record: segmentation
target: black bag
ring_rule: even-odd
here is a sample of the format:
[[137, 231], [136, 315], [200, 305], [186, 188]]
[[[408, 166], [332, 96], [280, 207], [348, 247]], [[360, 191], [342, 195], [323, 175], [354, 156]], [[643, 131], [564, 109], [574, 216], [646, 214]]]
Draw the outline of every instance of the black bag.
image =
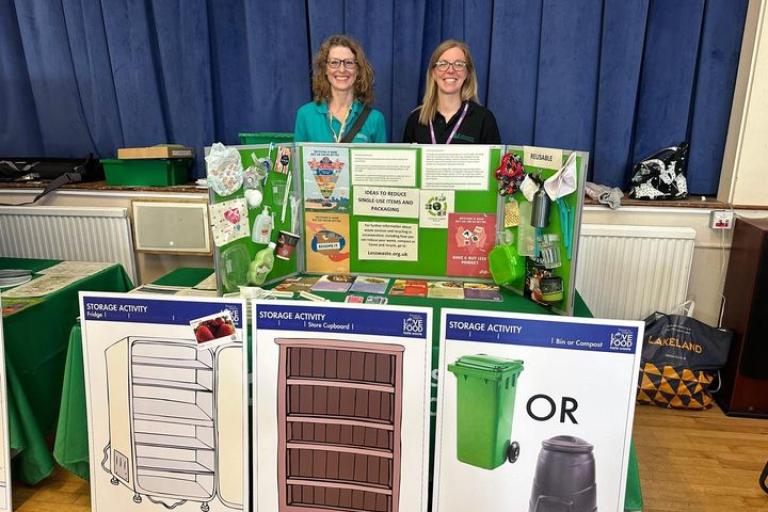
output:
[[103, 168], [99, 160], [90, 153], [87, 157], [78, 159], [68, 158], [9, 157], [0, 157], [0, 181], [11, 182], [16, 182], [54, 180], [63, 176], [68, 176], [68, 182], [93, 181], [104, 180]]
[[728, 357], [732, 335], [732, 331], [712, 327], [691, 317], [682, 315], [668, 315], [656, 312], [646, 319], [645, 336], [642, 352], [637, 401], [640, 403], [653, 404], [665, 407], [683, 409], [706, 409], [712, 405], [712, 398], [709, 387], [717, 370], [725, 365]]
[[685, 175], [687, 170], [688, 152], [688, 143], [683, 142], [678, 145], [665, 148], [642, 160], [633, 167], [629, 197], [635, 199], [685, 199], [688, 194], [687, 183]]

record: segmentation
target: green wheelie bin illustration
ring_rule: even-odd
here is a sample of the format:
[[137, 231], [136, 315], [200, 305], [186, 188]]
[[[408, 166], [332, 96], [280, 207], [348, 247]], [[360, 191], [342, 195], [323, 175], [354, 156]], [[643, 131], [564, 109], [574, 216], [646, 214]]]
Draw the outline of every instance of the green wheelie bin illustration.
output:
[[519, 454], [519, 443], [510, 441], [517, 379], [523, 368], [523, 361], [507, 359], [482, 354], [463, 356], [448, 366], [448, 370], [457, 377], [457, 457], [459, 461], [477, 467], [491, 470], [503, 465], [505, 461], [515, 462]]

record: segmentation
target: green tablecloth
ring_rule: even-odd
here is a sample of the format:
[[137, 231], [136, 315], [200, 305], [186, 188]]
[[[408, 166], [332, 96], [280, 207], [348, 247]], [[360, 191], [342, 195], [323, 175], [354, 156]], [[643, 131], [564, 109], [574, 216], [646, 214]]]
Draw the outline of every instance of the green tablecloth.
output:
[[[89, 472], [87, 431], [80, 327], [76, 326], [72, 331], [65, 375], [64, 393], [55, 449], [56, 460], [63, 466], [83, 478], [88, 478]], [[540, 314], [549, 314], [548, 310], [519, 296], [504, 294], [504, 303], [476, 301], [463, 301], [409, 297], [389, 296], [389, 304], [432, 307], [434, 309], [433, 336], [437, 337], [439, 333], [440, 309], [445, 307]], [[628, 469], [625, 505], [625, 510], [641, 510], [643, 504], [636, 455], [632, 444]], [[210, 275], [214, 271], [204, 268], [184, 268], [173, 271], [157, 280], [154, 284], [169, 286], [193, 286]], [[592, 317], [592, 313], [577, 293], [575, 304], [575, 316]], [[318, 292], [319, 295], [338, 300], [340, 294]], [[437, 347], [433, 353], [433, 368], [437, 365]]]
[[[7, 317], [3, 318], [8, 397], [9, 433], [11, 447], [16, 453], [12, 462], [13, 478], [33, 485], [51, 474], [54, 468], [54, 461], [46, 439], [56, 429], [70, 330], [79, 312], [78, 292], [82, 290], [93, 291], [127, 291], [132, 285], [121, 265], [114, 265], [109, 268], [87, 277], [44, 297], [42, 302]], [[20, 268], [38, 271], [51, 266], [60, 260], [0, 258], [0, 269]]]

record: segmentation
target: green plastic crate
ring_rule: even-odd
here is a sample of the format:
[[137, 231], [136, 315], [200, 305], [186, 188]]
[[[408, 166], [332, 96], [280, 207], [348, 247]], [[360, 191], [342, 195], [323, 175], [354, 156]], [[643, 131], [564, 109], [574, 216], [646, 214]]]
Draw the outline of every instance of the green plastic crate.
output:
[[128, 186], [162, 186], [181, 185], [189, 182], [189, 173], [193, 160], [189, 159], [131, 159], [127, 160], [111, 159], [101, 159], [103, 166], [107, 185]]
[[461, 356], [455, 363], [448, 365], [448, 370], [457, 377], [457, 457], [459, 461], [477, 467], [491, 470], [500, 466], [507, 460], [512, 426], [517, 378], [523, 369], [523, 361], [500, 358], [481, 354]]
[[274, 132], [241, 132], [239, 135], [240, 143], [244, 145], [278, 143], [289, 143], [293, 142], [294, 133]]

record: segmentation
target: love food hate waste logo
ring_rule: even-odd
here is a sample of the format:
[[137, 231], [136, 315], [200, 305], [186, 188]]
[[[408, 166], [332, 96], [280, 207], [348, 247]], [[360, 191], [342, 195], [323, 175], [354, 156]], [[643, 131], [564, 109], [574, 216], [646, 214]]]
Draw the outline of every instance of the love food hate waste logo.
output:
[[424, 320], [422, 317], [415, 315], [410, 315], [403, 319], [403, 334], [409, 336], [419, 336], [423, 335], [424, 331]]

